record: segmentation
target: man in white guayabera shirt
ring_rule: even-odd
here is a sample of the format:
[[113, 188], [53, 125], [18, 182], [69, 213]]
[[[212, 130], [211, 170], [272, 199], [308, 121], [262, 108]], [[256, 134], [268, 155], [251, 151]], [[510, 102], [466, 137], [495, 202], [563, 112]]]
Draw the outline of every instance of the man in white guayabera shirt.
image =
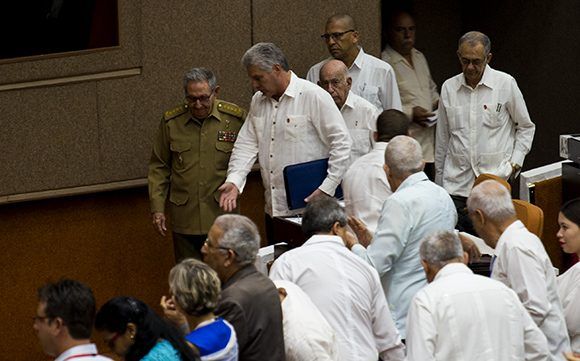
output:
[[359, 45], [359, 33], [352, 17], [345, 14], [339, 14], [330, 17], [326, 23], [325, 32], [322, 36], [332, 57], [322, 61], [311, 67], [306, 78], [313, 83], [318, 83], [320, 69], [325, 62], [334, 58], [345, 63], [352, 79], [352, 91], [382, 110], [393, 109], [401, 110], [401, 101], [394, 71], [390, 65], [382, 60], [365, 53]]

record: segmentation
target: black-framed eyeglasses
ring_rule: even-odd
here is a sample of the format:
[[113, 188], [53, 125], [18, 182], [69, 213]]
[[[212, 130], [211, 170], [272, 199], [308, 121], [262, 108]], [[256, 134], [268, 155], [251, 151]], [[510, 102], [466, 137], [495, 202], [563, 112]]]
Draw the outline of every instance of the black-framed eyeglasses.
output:
[[202, 104], [209, 104], [210, 101], [215, 91], [215, 89], [208, 95], [204, 95], [197, 97], [189, 96], [189, 95], [185, 97], [185, 102], [189, 105], [193, 105], [198, 101]]
[[235, 253], [237, 254], [234, 250], [228, 247], [219, 246], [215, 246], [211, 244], [209, 238], [206, 238], [204, 245], [208, 247], [209, 248], [219, 249], [224, 250], [231, 250]]
[[322, 34], [321, 37], [323, 40], [327, 41], [332, 38], [334, 40], [339, 40], [343, 36], [348, 33], [356, 31], [353, 29], [348, 30], [343, 32], [338, 32]]

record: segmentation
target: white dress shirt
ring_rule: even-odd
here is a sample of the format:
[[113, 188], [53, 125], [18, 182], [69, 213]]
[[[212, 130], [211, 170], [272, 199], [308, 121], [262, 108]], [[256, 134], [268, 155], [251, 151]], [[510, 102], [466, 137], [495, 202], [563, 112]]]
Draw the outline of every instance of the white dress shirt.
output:
[[436, 169], [436, 182], [444, 187], [450, 194], [468, 197], [475, 178], [483, 173], [491, 173], [508, 180], [512, 172], [511, 162], [523, 166], [524, 159], [531, 147], [535, 130], [535, 126], [530, 119], [523, 96], [514, 78], [507, 74], [493, 69], [487, 65], [480, 83], [473, 89], [467, 85], [463, 73], [449, 79], [442, 85], [438, 122], [436, 132], [435, 165]]
[[[382, 53], [382, 59], [390, 64], [393, 68], [395, 72], [403, 110], [411, 120], [413, 119], [413, 108], [419, 106], [429, 111], [433, 111], [433, 105], [439, 101], [439, 96], [436, 85], [432, 79], [427, 61], [424, 55], [419, 51], [413, 48], [411, 51], [412, 65], [399, 53], [387, 45]], [[431, 163], [434, 162], [434, 149], [435, 127], [424, 127], [414, 122], [411, 122], [409, 129], [409, 135], [416, 139], [422, 146], [424, 160]]]
[[362, 220], [365, 224], [370, 232], [374, 234], [384, 201], [393, 193], [388, 182], [383, 166], [384, 164], [384, 155], [388, 142], [377, 142], [369, 153], [356, 160], [349, 168], [345, 174], [343, 179], [342, 186], [345, 204], [345, 209], [348, 215], [356, 217]]
[[265, 194], [265, 212], [273, 217], [297, 214], [302, 210], [289, 211], [287, 202], [283, 176], [285, 166], [329, 157], [328, 176], [318, 188], [329, 195], [334, 195], [335, 189], [340, 183], [349, 161], [351, 142], [349, 134], [340, 112], [329, 94], [320, 87], [298, 77], [291, 72], [291, 80], [283, 95], [277, 101], [264, 95], [259, 91], [253, 96], [248, 116], [239, 132], [231, 155], [226, 182], [232, 182], [242, 192], [248, 172], [258, 157]]
[[273, 281], [277, 288], [284, 288], [287, 294], [282, 303], [284, 340], [286, 361], [334, 361], [339, 359], [339, 352], [335, 332], [306, 293], [302, 289], [292, 282], [283, 280], [275, 280]]
[[431, 283], [417, 293], [410, 306], [407, 324], [407, 361], [459, 361], [490, 360], [499, 361], [550, 360], [546, 338], [533, 321], [513, 291], [501, 283], [483, 276], [475, 275], [468, 267], [461, 263], [451, 263], [441, 268]]
[[274, 263], [270, 272], [270, 278], [290, 281], [298, 285], [312, 300], [336, 332], [341, 360], [376, 361], [379, 355], [384, 360], [404, 360], [404, 348], [391, 316], [382, 290], [377, 272], [347, 249], [340, 237], [328, 235], [315, 235], [301, 246], [283, 254]]
[[54, 361], [63, 361], [71, 359], [75, 361], [114, 361], [107, 357], [98, 355], [96, 344], [90, 343], [77, 346], [70, 348], [59, 355]]
[[569, 336], [570, 338], [572, 351], [580, 354], [580, 262], [578, 262], [563, 274], [557, 278], [558, 293], [561, 301]]
[[[393, 109], [402, 110], [401, 101], [394, 71], [390, 65], [382, 60], [367, 54], [360, 48], [357, 56], [349, 69], [349, 75], [352, 79], [352, 84], [351, 91], [367, 100], [381, 110]], [[307, 74], [307, 79], [315, 84], [318, 82], [320, 69], [328, 60], [332, 60], [334, 58], [328, 58], [318, 63], [311, 67]]]
[[390, 309], [402, 338], [406, 335], [405, 327], [408, 308], [411, 300], [418, 290], [426, 285], [426, 278], [420, 262], [419, 251], [421, 240], [426, 236], [436, 231], [453, 230], [457, 220], [457, 211], [448, 193], [442, 188], [429, 180], [423, 171], [409, 176], [389, 198], [384, 202], [376, 231], [370, 245], [366, 249], [358, 243], [351, 250], [368, 262], [378, 271]]
[[372, 148], [373, 140], [373, 133], [376, 129], [377, 118], [381, 112], [378, 108], [363, 98], [349, 91], [346, 101], [340, 110], [352, 140], [350, 159], [350, 164], [362, 156], [369, 153]]
[[496, 258], [492, 270], [491, 277], [503, 283], [514, 290], [534, 321], [542, 331], [548, 340], [548, 346], [553, 360], [564, 360], [562, 353], [571, 350], [562, 308], [557, 289], [555, 273], [551, 262], [539, 238], [527, 230], [519, 219], [508, 226], [498, 240], [496, 247]]

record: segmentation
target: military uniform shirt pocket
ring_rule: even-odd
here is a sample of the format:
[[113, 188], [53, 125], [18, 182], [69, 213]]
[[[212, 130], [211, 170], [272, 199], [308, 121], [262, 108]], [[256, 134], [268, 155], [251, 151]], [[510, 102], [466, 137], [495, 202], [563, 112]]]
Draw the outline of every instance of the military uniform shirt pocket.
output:
[[188, 155], [188, 153], [191, 149], [191, 143], [187, 142], [175, 142], [170, 144], [170, 148], [172, 152], [172, 165], [173, 169], [179, 170], [184, 169]]

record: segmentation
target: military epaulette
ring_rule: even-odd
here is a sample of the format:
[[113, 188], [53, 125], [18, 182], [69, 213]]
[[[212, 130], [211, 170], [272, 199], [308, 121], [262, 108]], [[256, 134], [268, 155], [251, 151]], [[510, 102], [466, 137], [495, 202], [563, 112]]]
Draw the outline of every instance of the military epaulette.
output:
[[164, 115], [164, 119], [167, 121], [186, 112], [187, 110], [187, 108], [185, 104], [183, 104], [179, 106], [165, 112]]
[[232, 115], [238, 118], [243, 118], [245, 111], [244, 109], [232, 103], [227, 102], [223, 101], [219, 101], [217, 106], [219, 111], [227, 114]]

